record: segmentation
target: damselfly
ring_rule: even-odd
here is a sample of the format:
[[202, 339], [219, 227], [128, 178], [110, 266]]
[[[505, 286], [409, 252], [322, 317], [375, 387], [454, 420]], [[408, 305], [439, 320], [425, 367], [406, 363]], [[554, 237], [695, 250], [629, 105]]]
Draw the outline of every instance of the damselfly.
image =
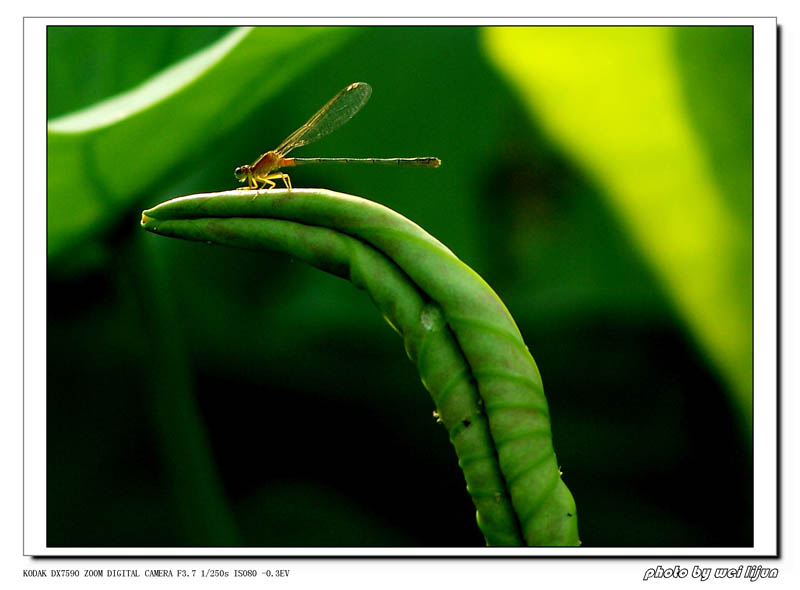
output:
[[289, 175], [279, 170], [302, 164], [319, 163], [368, 163], [388, 165], [426, 167], [438, 167], [441, 163], [439, 159], [434, 157], [388, 158], [285, 158], [294, 149], [314, 142], [335, 130], [348, 121], [365, 105], [371, 94], [372, 90], [368, 83], [356, 82], [351, 84], [338, 93], [321, 108], [303, 125], [290, 135], [276, 148], [261, 155], [253, 164], [238, 166], [233, 173], [239, 181], [248, 183], [247, 189], [272, 188], [276, 186], [275, 180], [282, 180], [286, 188], [291, 190], [292, 186]]

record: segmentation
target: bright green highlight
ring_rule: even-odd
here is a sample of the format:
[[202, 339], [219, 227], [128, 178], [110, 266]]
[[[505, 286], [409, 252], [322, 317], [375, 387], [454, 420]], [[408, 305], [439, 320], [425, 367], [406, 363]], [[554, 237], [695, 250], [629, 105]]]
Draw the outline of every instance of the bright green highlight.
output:
[[655, 272], [701, 349], [709, 356], [727, 384], [748, 433], [751, 429], [752, 376], [751, 229], [733, 214], [730, 204], [713, 175], [703, 139], [693, 126], [682, 88], [681, 75], [674, 51], [674, 29], [663, 27], [535, 27], [485, 29], [483, 38], [488, 53], [518, 91], [533, 117], [593, 178]]
[[162, 71], [143, 84], [127, 92], [114, 96], [74, 113], [60, 117], [48, 123], [48, 130], [57, 133], [78, 133], [101, 128], [115, 123], [167, 98], [192, 82], [206, 70], [220, 60], [248, 34], [250, 28], [241, 28], [233, 31], [203, 51], [197, 53]]

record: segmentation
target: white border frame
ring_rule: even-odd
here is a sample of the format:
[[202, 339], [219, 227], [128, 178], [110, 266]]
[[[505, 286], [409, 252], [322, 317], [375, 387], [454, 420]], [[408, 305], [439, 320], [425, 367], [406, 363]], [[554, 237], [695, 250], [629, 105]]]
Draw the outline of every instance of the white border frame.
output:
[[[422, 18], [298, 19], [118, 19], [114, 18], [66, 19], [27, 18], [24, 22], [24, 296], [24, 554], [40, 556], [564, 556], [576, 557], [607, 556], [716, 556], [759, 557], [777, 555], [777, 251], [777, 144], [776, 18], [742, 18], [730, 19], [680, 18], [527, 19], [481, 18], [439, 19]], [[355, 24], [474, 25], [750, 25], [754, 26], [754, 392], [754, 480], [754, 548], [746, 548], [490, 548], [398, 548], [376, 549], [352, 548], [231, 548], [107, 548], [53, 549], [46, 546], [45, 428], [46, 348], [46, 188], [43, 164], [46, 160], [46, 26], [53, 24], [81, 25], [244, 24]]]

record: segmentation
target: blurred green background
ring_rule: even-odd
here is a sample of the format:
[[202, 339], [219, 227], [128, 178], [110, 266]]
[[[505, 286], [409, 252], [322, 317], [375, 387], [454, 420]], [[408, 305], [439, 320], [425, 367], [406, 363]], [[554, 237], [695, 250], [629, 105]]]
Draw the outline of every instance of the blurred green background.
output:
[[309, 166], [292, 171], [294, 186], [328, 188], [382, 202], [426, 228], [487, 280], [510, 308], [539, 366], [551, 408], [555, 448], [567, 483], [577, 500], [583, 546], [752, 546], [752, 30], [748, 27], [386, 27], [359, 28], [57, 27], [48, 28], [48, 154], [47, 539], [50, 546], [481, 546], [483, 542], [452, 448], [400, 340], [353, 286], [278, 254], [255, 253], [166, 239], [139, 229], [140, 210], [174, 196], [234, 188], [233, 169], [275, 146], [347, 83], [364, 80], [373, 86], [372, 100], [350, 124], [296, 156], [440, 156], [440, 170]]

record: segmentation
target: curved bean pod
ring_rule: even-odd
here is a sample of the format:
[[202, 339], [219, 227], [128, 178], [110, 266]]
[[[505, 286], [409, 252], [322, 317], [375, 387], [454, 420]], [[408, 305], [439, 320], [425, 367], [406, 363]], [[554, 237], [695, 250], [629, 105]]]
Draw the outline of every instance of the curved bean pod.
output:
[[489, 286], [454, 254], [417, 225], [384, 206], [360, 198], [324, 190], [295, 189], [258, 194], [240, 190], [171, 199], [143, 213], [142, 224], [146, 230], [163, 235], [246, 248], [282, 251], [331, 273], [341, 276], [366, 290], [386, 319], [402, 335], [409, 357], [416, 362], [425, 387], [429, 390], [453, 443], [476, 509], [478, 523], [489, 545], [579, 545], [575, 502], [561, 478], [552, 445], [548, 409], [538, 369], [506, 307]]

